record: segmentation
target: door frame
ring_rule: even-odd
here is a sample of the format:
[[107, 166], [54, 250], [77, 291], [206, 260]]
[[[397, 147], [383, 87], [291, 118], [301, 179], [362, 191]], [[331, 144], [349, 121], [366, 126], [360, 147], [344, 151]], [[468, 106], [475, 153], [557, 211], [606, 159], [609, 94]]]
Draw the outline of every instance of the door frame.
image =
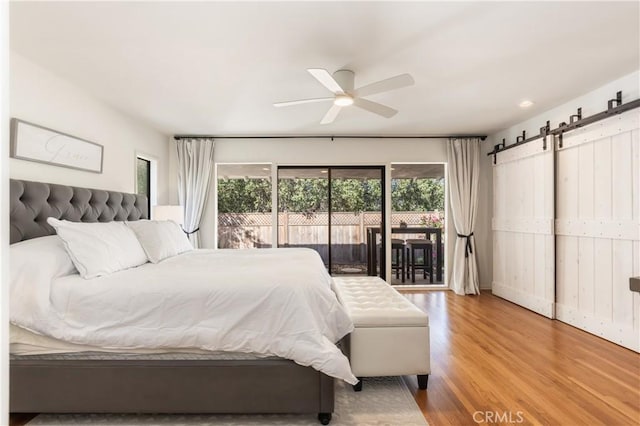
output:
[[[449, 281], [449, 263], [452, 256], [450, 252], [453, 248], [451, 245], [449, 235], [455, 235], [455, 227], [450, 219], [449, 181], [448, 174], [448, 169], [449, 165], [447, 161], [392, 161], [388, 163], [389, 171], [389, 201], [388, 205], [389, 213], [389, 221], [390, 225], [389, 232], [391, 232], [392, 225], [391, 218], [394, 212], [391, 198], [392, 192], [391, 184], [393, 180], [393, 165], [443, 165], [444, 191], [444, 221], [445, 225], [442, 230], [444, 239], [442, 283], [438, 284], [392, 284], [395, 289], [416, 290], [450, 290], [448, 283]], [[392, 277], [390, 274], [388, 283], [392, 281]]]
[[[275, 193], [276, 201], [276, 216], [275, 229], [279, 228], [279, 205], [278, 201], [279, 193], [277, 189], [279, 178], [279, 170], [284, 169], [325, 169], [329, 172], [327, 173], [328, 185], [328, 224], [327, 228], [328, 256], [328, 267], [329, 273], [331, 273], [332, 259], [331, 223], [332, 207], [331, 191], [332, 169], [338, 169], [361, 170], [379, 170], [381, 182], [381, 222], [380, 226], [383, 231], [381, 241], [381, 250], [382, 254], [379, 261], [380, 268], [380, 272], [379, 276], [386, 280], [386, 243], [387, 239], [386, 216], [386, 171], [386, 165], [291, 165], [274, 165], [277, 178], [275, 184], [276, 189]], [[279, 248], [279, 241], [276, 237], [275, 246]]]

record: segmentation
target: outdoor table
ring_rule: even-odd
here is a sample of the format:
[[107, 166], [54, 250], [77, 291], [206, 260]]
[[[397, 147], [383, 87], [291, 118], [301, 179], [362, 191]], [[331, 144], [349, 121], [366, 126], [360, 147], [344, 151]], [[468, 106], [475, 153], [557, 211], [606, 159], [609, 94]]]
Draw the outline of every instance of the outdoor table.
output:
[[[436, 234], [436, 277], [438, 282], [443, 282], [443, 274], [442, 269], [443, 263], [442, 228], [418, 227], [392, 227], [391, 234], [424, 234], [426, 239], [430, 239], [431, 235]], [[376, 276], [377, 254], [376, 246], [377, 236], [380, 232], [380, 227], [369, 227], [367, 230], [367, 271], [369, 276]]]

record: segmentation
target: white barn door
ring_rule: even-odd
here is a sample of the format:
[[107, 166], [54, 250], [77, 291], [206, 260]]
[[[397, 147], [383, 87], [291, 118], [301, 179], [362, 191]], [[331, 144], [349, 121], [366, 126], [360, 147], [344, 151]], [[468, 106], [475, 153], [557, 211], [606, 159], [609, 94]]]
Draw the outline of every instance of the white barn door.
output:
[[557, 248], [556, 317], [560, 320], [636, 351], [640, 351], [640, 295], [629, 290], [629, 277], [640, 276], [640, 147], [639, 114], [636, 109], [571, 132], [564, 135], [561, 148], [557, 139], [557, 212], [555, 225]]
[[553, 140], [548, 136], [546, 143], [546, 150], [542, 139], [509, 149], [498, 154], [493, 171], [494, 193], [493, 218], [492, 222], [494, 258], [492, 292], [496, 295], [550, 318], [554, 318], [554, 238], [553, 234], [554, 212], [554, 165]]

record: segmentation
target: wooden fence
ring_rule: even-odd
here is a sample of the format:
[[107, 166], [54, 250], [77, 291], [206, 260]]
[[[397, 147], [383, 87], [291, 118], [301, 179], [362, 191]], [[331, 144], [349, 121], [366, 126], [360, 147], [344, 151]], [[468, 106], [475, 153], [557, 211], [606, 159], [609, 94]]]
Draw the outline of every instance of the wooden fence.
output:
[[[366, 227], [379, 227], [381, 222], [381, 212], [341, 212], [332, 214], [331, 223], [332, 260], [337, 263], [352, 264], [366, 263]], [[247, 248], [276, 246], [272, 241], [272, 222], [270, 213], [225, 213], [218, 216], [218, 243], [220, 248]], [[278, 213], [278, 238], [281, 247], [308, 247], [317, 250], [324, 260], [328, 258], [328, 242], [327, 227], [329, 222], [327, 213], [318, 212], [313, 214], [297, 213]], [[434, 215], [442, 218], [442, 213], [434, 212], [393, 212], [392, 217], [392, 226], [400, 226], [401, 221], [409, 226], [422, 226], [425, 218]]]

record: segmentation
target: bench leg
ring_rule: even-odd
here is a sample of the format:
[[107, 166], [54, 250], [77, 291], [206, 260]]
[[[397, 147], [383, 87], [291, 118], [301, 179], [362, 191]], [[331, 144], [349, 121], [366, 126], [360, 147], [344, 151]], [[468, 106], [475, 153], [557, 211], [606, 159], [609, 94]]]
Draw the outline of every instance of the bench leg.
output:
[[419, 389], [423, 389], [421, 390], [427, 389], [429, 375], [428, 374], [426, 375], [417, 375]]
[[318, 415], [318, 419], [322, 425], [327, 425], [330, 423], [332, 416], [332, 414], [330, 413], [319, 413]]
[[363, 384], [362, 378], [358, 378], [359, 382], [357, 384], [353, 385], [353, 389], [355, 392], [359, 392], [362, 390]]

